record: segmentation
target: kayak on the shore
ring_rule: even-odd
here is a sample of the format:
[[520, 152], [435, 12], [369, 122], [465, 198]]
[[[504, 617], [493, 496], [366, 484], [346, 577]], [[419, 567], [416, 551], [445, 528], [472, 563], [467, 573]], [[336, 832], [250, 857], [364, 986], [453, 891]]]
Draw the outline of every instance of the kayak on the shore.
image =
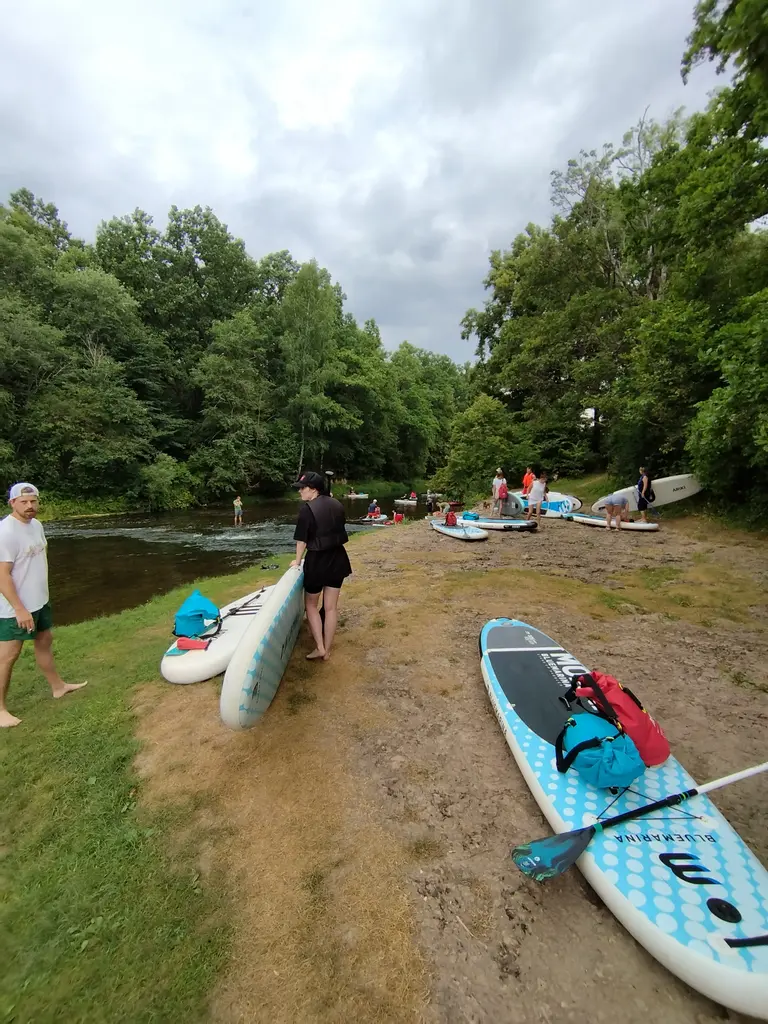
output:
[[[575, 841], [565, 834], [647, 806], [647, 815], [584, 833], [576, 864], [607, 907], [650, 954], [690, 986], [725, 1007], [766, 1020], [768, 1009], [768, 872], [706, 794], [690, 795], [697, 785], [673, 755], [656, 767], [648, 767], [627, 786], [614, 791], [589, 784], [557, 757], [557, 744], [568, 718], [581, 719], [589, 711], [561, 700], [574, 676], [590, 670], [554, 640], [522, 621], [501, 618], [488, 621], [480, 634], [481, 672], [497, 719], [527, 785], [560, 841], [547, 837], [552, 853], [540, 841], [525, 843], [515, 850], [515, 861], [523, 872], [549, 879], [574, 861], [565, 859], [564, 846]], [[659, 808], [658, 802], [685, 793], [690, 799]]]

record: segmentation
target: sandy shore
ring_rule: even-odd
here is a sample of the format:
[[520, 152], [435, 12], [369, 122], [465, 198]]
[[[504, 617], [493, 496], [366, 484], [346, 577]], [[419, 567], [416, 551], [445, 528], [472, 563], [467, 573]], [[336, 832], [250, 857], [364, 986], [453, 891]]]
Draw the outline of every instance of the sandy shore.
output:
[[[575, 870], [543, 887], [524, 878], [509, 861], [509, 847], [548, 830], [503, 740], [482, 685], [476, 640], [483, 623], [495, 615], [518, 615], [553, 636], [586, 663], [626, 681], [662, 723], [678, 757], [701, 782], [765, 759], [768, 685], [765, 668], [768, 550], [766, 543], [681, 519], [655, 534], [618, 534], [547, 519], [535, 535], [492, 534], [486, 543], [469, 545], [437, 535], [423, 522], [370, 533], [349, 546], [355, 575], [343, 589], [341, 626], [331, 662], [309, 664], [306, 625], [276, 700], [261, 725], [247, 733], [231, 734], [218, 720], [218, 682], [175, 688], [152, 684], [143, 690], [139, 708], [144, 748], [138, 763], [152, 801], [187, 794], [197, 809], [179, 843], [195, 836], [203, 878], [233, 894], [236, 936], [231, 964], [211, 998], [210, 1019], [217, 1022], [505, 1022], [602, 1022], [688, 1024], [744, 1020], [694, 993], [659, 965], [623, 930]], [[768, 860], [764, 778], [723, 790], [716, 802], [765, 864]]]

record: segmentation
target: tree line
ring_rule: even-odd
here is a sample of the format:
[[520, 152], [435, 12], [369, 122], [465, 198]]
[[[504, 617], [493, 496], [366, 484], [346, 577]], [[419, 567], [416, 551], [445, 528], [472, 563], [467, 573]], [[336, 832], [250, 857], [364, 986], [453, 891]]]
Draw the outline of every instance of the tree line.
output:
[[704, 59], [736, 64], [732, 83], [715, 94], [705, 111], [686, 118], [680, 110], [662, 125], [643, 116], [619, 145], [582, 153], [551, 176], [552, 220], [545, 226], [529, 224], [506, 251], [493, 251], [485, 284], [490, 294], [482, 310], [470, 309], [462, 321], [464, 336], [475, 340], [479, 362], [473, 376], [473, 402], [455, 420], [448, 460], [437, 479], [443, 487], [487, 488], [487, 476], [500, 461], [518, 471], [533, 460], [566, 474], [609, 468], [620, 480], [632, 480], [640, 464], [651, 464], [656, 476], [692, 469], [718, 500], [748, 505], [756, 515], [768, 515], [768, 236], [761, 222], [768, 212], [768, 43], [763, 0], [701, 0], [682, 66], [684, 79]]
[[28, 478], [61, 497], [119, 497], [155, 508], [177, 507], [237, 491], [279, 493], [304, 467], [331, 468], [340, 476], [408, 481], [429, 477], [445, 460], [450, 423], [469, 400], [468, 368], [404, 342], [392, 353], [386, 352], [373, 319], [361, 325], [344, 308], [345, 294], [317, 262], [297, 263], [286, 250], [254, 259], [209, 208], [171, 209], [162, 232], [142, 210], [100, 224], [93, 245], [73, 236], [56, 208], [22, 187], [0, 211], [0, 476], [7, 481]]

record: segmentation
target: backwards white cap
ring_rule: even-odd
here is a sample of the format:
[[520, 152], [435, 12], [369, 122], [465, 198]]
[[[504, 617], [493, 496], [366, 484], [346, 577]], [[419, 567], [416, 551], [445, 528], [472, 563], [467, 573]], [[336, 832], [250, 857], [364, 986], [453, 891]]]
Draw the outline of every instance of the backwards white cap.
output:
[[12, 501], [20, 497], [25, 493], [30, 493], [36, 496], [39, 496], [39, 491], [33, 484], [25, 482], [21, 482], [13, 485], [10, 490], [9, 495], [9, 501]]

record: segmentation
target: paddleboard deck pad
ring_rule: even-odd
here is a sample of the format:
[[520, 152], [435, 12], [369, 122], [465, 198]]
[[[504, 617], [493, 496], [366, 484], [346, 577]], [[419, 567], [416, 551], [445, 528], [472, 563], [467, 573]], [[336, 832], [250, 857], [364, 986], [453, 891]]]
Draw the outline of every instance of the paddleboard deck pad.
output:
[[272, 702], [296, 643], [304, 613], [303, 584], [303, 568], [293, 567], [288, 569], [274, 586], [258, 617], [245, 632], [231, 659], [224, 676], [220, 698], [220, 716], [225, 725], [236, 730], [250, 728], [258, 722]]
[[[587, 513], [575, 513], [561, 516], [563, 519], [585, 525], [606, 528], [606, 524], [605, 515], [594, 515]], [[659, 527], [657, 523], [653, 522], [633, 521], [623, 521], [618, 519], [619, 527], [624, 530], [643, 532], [650, 532], [657, 531]], [[615, 518], [612, 522], [612, 528], [616, 528], [615, 524], [617, 520]]]
[[[621, 923], [660, 962], [696, 990], [728, 1008], [768, 1021], [768, 872], [706, 795], [698, 795], [680, 806], [665, 809], [597, 834], [577, 863], [584, 876]], [[560, 699], [573, 674], [588, 670], [575, 656], [537, 629], [517, 619], [494, 619], [485, 624], [480, 636], [482, 675], [495, 713], [508, 744], [533, 795], [555, 832], [570, 831], [694, 787], [696, 783], [673, 756], [658, 768], [650, 768], [628, 788], [620, 791], [598, 790], [584, 783], [573, 769], [562, 776], [555, 767], [555, 739], [571, 712]]]

